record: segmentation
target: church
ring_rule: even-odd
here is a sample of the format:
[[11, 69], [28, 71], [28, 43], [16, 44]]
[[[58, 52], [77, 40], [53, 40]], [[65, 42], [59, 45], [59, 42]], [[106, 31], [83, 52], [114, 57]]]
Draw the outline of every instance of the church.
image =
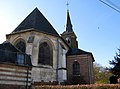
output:
[[[29, 56], [28, 60], [27, 58], [28, 63], [31, 67], [30, 73], [31, 73], [29, 81], [30, 81], [34, 84], [35, 83], [42, 83], [40, 82], [48, 83], [52, 83], [56, 82], [59, 84], [67, 83], [68, 84], [93, 84], [94, 82], [93, 66], [94, 58], [92, 53], [90, 52], [88, 52], [78, 48], [78, 44], [77, 37], [73, 30], [70, 15], [69, 10], [67, 10], [67, 19], [66, 23], [65, 30], [62, 34], [58, 34], [56, 30], [54, 28], [50, 23], [38, 9], [39, 8], [35, 8], [16, 28], [9, 34], [6, 35], [6, 43], [13, 46], [20, 53], [24, 53], [24, 54]], [[7, 61], [4, 61], [8, 63], [11, 61], [11, 60]], [[0, 84], [2, 80], [0, 78]], [[24, 63], [22, 60], [21, 63]], [[24, 57], [20, 57], [21, 59]], [[13, 50], [8, 50], [11, 51]]]

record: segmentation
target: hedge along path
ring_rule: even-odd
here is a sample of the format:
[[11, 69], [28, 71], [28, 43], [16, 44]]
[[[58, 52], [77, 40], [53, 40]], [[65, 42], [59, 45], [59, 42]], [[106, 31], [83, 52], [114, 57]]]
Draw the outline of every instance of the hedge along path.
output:
[[93, 84], [89, 85], [65, 85], [67, 86], [63, 85], [56, 85], [54, 86], [48, 85], [34, 86], [34, 88], [32, 89], [120, 89], [120, 84]]

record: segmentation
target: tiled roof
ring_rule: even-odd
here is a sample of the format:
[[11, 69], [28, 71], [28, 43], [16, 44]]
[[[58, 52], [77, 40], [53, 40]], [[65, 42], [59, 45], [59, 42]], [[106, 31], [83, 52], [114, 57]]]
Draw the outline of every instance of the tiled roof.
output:
[[24, 20], [19, 24], [21, 25], [17, 25], [19, 26], [11, 33], [14, 33], [22, 31], [29, 29], [34, 28], [34, 30], [49, 34], [56, 36], [60, 36], [59, 35], [53, 27], [49, 22], [37, 8], [35, 8]]

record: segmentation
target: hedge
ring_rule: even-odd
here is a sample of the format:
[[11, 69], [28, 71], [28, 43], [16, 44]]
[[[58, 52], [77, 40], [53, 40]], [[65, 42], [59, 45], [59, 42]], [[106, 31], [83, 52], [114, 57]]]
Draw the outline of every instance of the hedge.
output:
[[34, 86], [34, 88], [32, 89], [120, 89], [120, 85], [118, 84], [95, 84], [91, 85], [65, 85], [67, 86], [57, 85], [54, 86], [48, 85]]

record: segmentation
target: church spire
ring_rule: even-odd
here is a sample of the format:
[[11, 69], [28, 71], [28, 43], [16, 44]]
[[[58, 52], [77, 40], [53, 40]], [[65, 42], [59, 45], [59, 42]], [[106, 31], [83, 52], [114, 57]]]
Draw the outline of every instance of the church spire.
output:
[[67, 18], [66, 22], [65, 31], [61, 34], [62, 38], [67, 42], [65, 43], [69, 43], [67, 44], [72, 48], [78, 48], [78, 45], [77, 38], [72, 28], [71, 20], [70, 17], [68, 5], [69, 5], [67, 1], [67, 5], [66, 3], [67, 7]]
[[73, 32], [71, 21], [69, 13], [69, 10], [67, 8], [67, 19], [66, 28], [66, 32]]

